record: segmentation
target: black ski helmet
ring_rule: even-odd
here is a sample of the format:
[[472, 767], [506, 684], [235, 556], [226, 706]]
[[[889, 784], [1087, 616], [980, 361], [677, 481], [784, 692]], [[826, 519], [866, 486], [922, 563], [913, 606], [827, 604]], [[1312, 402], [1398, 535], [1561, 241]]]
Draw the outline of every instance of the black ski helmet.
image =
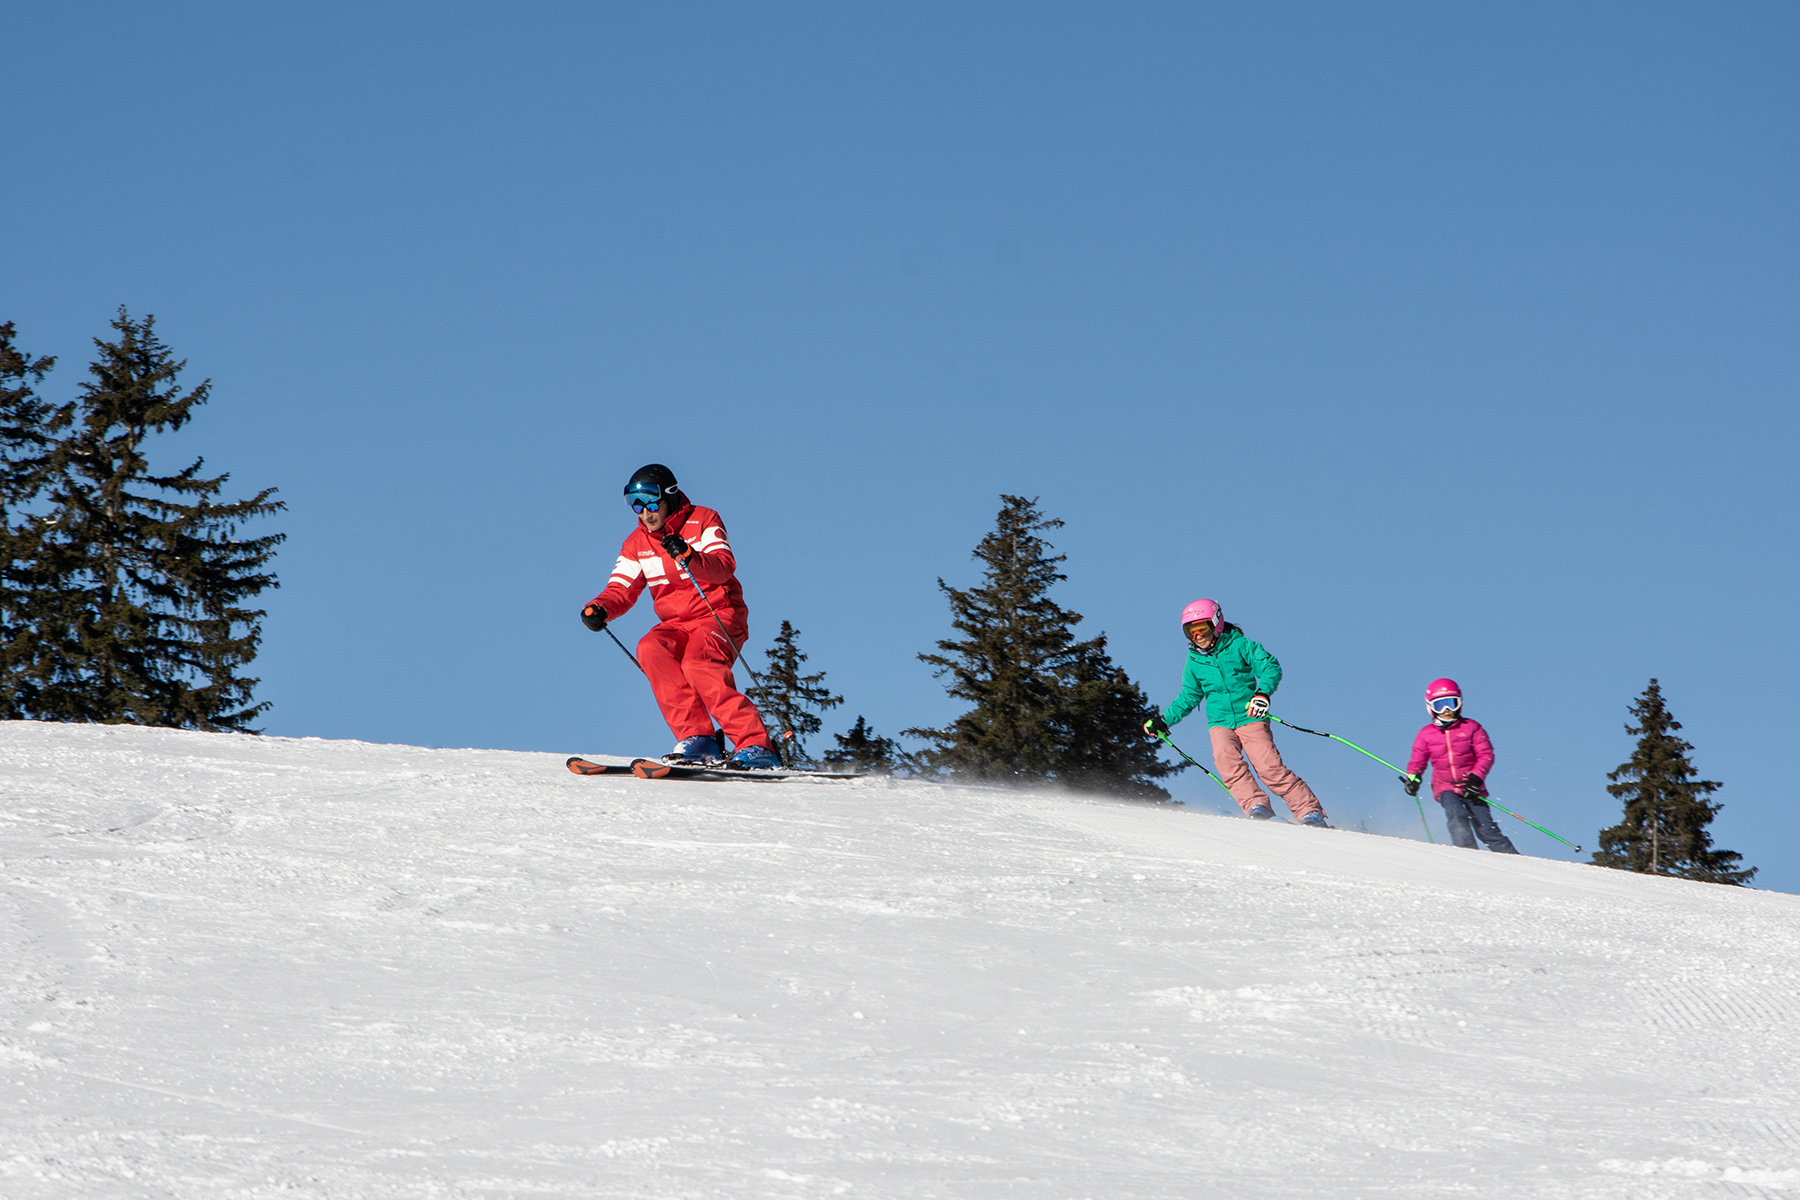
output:
[[642, 495], [653, 495], [659, 499], [679, 494], [680, 487], [672, 471], [664, 465], [652, 463], [641, 468], [633, 474], [623, 490], [627, 498], [636, 493]]

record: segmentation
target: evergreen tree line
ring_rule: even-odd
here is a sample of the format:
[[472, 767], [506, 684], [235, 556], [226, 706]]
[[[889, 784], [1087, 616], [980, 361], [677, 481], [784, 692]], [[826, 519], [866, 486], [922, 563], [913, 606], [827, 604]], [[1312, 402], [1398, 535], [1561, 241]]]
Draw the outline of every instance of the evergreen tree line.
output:
[[[247, 605], [279, 583], [268, 567], [284, 535], [241, 536], [243, 526], [285, 509], [269, 487], [244, 500], [222, 498], [229, 475], [205, 475], [201, 458], [174, 472], [152, 470], [149, 439], [184, 428], [210, 396], [210, 380], [183, 392], [178, 380], [185, 366], [156, 335], [154, 317], [135, 318], [120, 308], [73, 400], [55, 404], [38, 393], [56, 360], [20, 349], [14, 324], [0, 322], [0, 718], [138, 724], [245, 733], [267, 704], [254, 701], [257, 679], [240, 674], [257, 655], [264, 611]], [[1023, 496], [1003, 495], [995, 526], [975, 548], [983, 579], [965, 590], [938, 579], [956, 633], [919, 656], [968, 709], [944, 726], [901, 731], [924, 745], [913, 753], [875, 732], [861, 715], [822, 757], [824, 763], [931, 778], [1064, 785], [1125, 796], [1168, 798], [1157, 781], [1181, 769], [1162, 762], [1140, 726], [1152, 707], [1142, 690], [1110, 659], [1105, 634], [1080, 638], [1081, 615], [1056, 605], [1049, 592], [1065, 579], [1046, 533], [1062, 526]], [[1709, 798], [1723, 785], [1699, 778], [1657, 680], [1632, 705], [1634, 755], [1610, 775], [1609, 793], [1624, 803], [1622, 821], [1601, 832], [1593, 863], [1625, 870], [1743, 886], [1755, 876], [1737, 853], [1713, 848], [1708, 827], [1723, 806]], [[820, 671], [808, 672], [798, 630], [783, 620], [757, 685], [749, 689], [789, 763], [807, 763], [825, 711], [842, 705]]]
[[154, 725], [213, 731], [246, 731], [268, 704], [254, 701], [256, 679], [240, 674], [258, 652], [264, 612], [247, 605], [278, 582], [267, 567], [284, 535], [239, 536], [244, 525], [284, 509], [269, 487], [244, 500], [222, 498], [229, 475], [205, 475], [201, 458], [177, 470], [156, 470], [150, 456], [152, 436], [182, 429], [210, 396], [210, 380], [184, 391], [178, 379], [185, 366], [157, 336], [152, 315], [137, 320], [122, 308], [111, 323], [112, 339], [95, 338], [96, 354], [75, 399], [58, 404], [38, 393], [56, 360], [19, 349], [14, 323], [0, 324], [0, 718]]
[[[969, 709], [943, 727], [902, 730], [927, 745], [913, 754], [872, 730], [862, 715], [822, 758], [828, 764], [933, 778], [1036, 783], [1056, 780], [1080, 789], [1164, 799], [1169, 794], [1155, 782], [1179, 769], [1161, 762], [1141, 726], [1152, 707], [1142, 690], [1107, 656], [1105, 634], [1083, 641], [1074, 631], [1082, 616], [1055, 605], [1049, 589], [1065, 579], [1044, 533], [1063, 524], [1042, 516], [1033, 500], [1004, 494], [995, 527], [974, 550], [984, 569], [980, 585], [960, 590], [939, 579], [958, 637], [937, 642], [937, 653], [919, 655]], [[1638, 722], [1625, 730], [1638, 739], [1632, 758], [1610, 774], [1608, 792], [1625, 803], [1622, 823], [1600, 832], [1596, 865], [1715, 883], [1746, 885], [1757, 869], [1740, 867], [1740, 854], [1713, 848], [1707, 827], [1723, 806], [1707, 798], [1723, 785], [1700, 779], [1654, 678], [1630, 710]], [[759, 687], [750, 690], [790, 763], [812, 762], [805, 741], [823, 728], [821, 713], [843, 702], [825, 686], [825, 672], [804, 673], [798, 630], [783, 620]]]

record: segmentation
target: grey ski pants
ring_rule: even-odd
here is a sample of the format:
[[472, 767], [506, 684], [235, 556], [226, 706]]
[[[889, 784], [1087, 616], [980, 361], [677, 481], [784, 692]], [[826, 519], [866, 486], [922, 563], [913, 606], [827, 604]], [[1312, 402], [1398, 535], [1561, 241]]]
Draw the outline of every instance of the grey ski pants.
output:
[[1493, 810], [1484, 801], [1467, 799], [1457, 791], [1437, 793], [1436, 798], [1443, 807], [1452, 842], [1456, 847], [1477, 849], [1477, 837], [1493, 851], [1498, 853], [1517, 854], [1517, 850], [1497, 824]]

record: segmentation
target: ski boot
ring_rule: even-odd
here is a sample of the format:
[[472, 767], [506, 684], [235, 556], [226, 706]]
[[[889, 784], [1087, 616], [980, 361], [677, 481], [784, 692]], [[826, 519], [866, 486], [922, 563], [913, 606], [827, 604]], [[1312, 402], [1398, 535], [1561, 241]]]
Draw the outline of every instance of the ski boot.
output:
[[1246, 815], [1251, 819], [1259, 821], [1268, 821], [1272, 819], [1274, 814], [1270, 807], [1263, 805], [1257, 805], [1249, 809]]
[[744, 746], [735, 751], [727, 761], [727, 765], [733, 769], [754, 770], [773, 770], [782, 768], [782, 761], [766, 746]]
[[1300, 824], [1304, 826], [1316, 828], [1331, 828], [1322, 812], [1315, 811], [1302, 818]]
[[721, 762], [718, 743], [712, 735], [694, 735], [680, 740], [671, 751], [663, 756], [662, 761], [667, 764], [678, 765], [709, 766]]

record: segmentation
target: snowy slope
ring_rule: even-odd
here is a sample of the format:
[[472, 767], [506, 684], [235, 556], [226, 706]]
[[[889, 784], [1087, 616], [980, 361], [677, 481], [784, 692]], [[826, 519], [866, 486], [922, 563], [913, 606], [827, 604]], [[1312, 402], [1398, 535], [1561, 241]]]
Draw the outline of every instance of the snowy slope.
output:
[[1587, 867], [1062, 796], [886, 783], [687, 784], [570, 776], [552, 755], [14, 723], [0, 724], [0, 1196], [299, 1196], [934, 1197], [1800, 1196], [1800, 898], [1628, 876]]

